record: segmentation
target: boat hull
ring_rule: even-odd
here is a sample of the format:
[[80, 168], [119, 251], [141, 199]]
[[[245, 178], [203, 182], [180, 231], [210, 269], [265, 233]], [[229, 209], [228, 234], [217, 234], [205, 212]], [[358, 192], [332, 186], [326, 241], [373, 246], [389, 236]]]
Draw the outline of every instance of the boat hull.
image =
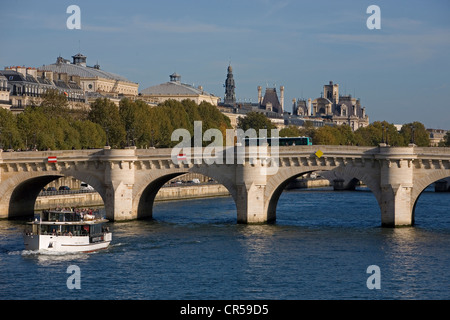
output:
[[102, 241], [90, 242], [89, 236], [69, 236], [47, 235], [24, 235], [25, 250], [48, 252], [73, 253], [80, 252], [91, 252], [107, 248], [112, 240], [112, 233], [105, 233]]

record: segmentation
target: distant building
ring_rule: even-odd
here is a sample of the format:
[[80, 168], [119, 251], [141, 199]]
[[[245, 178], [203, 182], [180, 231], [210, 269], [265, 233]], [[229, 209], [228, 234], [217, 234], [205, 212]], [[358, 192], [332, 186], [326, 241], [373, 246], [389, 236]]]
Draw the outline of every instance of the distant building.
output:
[[53, 72], [38, 71], [36, 68], [16, 66], [14, 67], [8, 67], [0, 71], [0, 76], [7, 81], [7, 94], [4, 89], [3, 99], [8, 99], [10, 103], [3, 102], [4, 107], [9, 107], [10, 110], [17, 113], [23, 111], [25, 106], [36, 104], [40, 104], [42, 95], [49, 89], [55, 89], [67, 96], [70, 107], [75, 108], [79, 104], [85, 104], [85, 95], [78, 82], [73, 79], [66, 76], [54, 78]]
[[[72, 62], [61, 57], [57, 58], [56, 63], [36, 68], [20, 66], [8, 67], [4, 70], [0, 71], [0, 107], [8, 108], [14, 112], [21, 112], [25, 106], [36, 104], [40, 104], [42, 95], [49, 89], [55, 89], [67, 96], [70, 107], [75, 108], [84, 106], [98, 98], [106, 97], [117, 103], [124, 97], [137, 97], [138, 93], [138, 84], [130, 81], [123, 77], [100, 69], [98, 63], [92, 67], [86, 65], [86, 56], [79, 53], [72, 57]], [[4, 82], [5, 78], [7, 83], [5, 88]]]
[[130, 81], [124, 77], [113, 73], [102, 70], [98, 64], [92, 66], [87, 66], [87, 57], [80, 53], [72, 56], [72, 62], [61, 57], [61, 56], [57, 58], [56, 63], [40, 67], [39, 70], [44, 71], [50, 71], [56, 74], [57, 77], [71, 77], [77, 79], [81, 88], [86, 94], [88, 100], [94, 100], [99, 97], [104, 97], [120, 99], [124, 97], [137, 97], [139, 84]]
[[297, 101], [293, 100], [293, 115], [295, 115], [310, 119], [317, 119], [321, 118], [336, 125], [348, 124], [353, 130], [356, 130], [361, 127], [369, 126], [369, 118], [366, 114], [365, 108], [361, 106], [360, 99], [353, 98], [351, 95], [339, 95], [339, 85], [330, 81], [328, 85], [324, 85], [322, 96], [311, 101], [311, 99], [306, 100], [300, 99]]
[[[224, 85], [225, 89], [225, 96], [224, 103], [219, 104], [219, 110], [230, 118], [232, 126], [236, 127], [238, 117], [244, 117], [249, 112], [257, 112], [262, 113], [268, 117], [278, 128], [282, 128], [288, 125], [303, 125], [304, 120], [297, 116], [293, 116], [286, 112], [284, 108], [284, 86], [280, 86], [279, 95], [275, 87], [267, 87], [263, 96], [262, 87], [257, 85], [257, 101], [256, 103], [237, 101], [235, 94], [235, 89], [236, 87], [232, 72], [231, 66], [229, 66], [226, 80]], [[318, 120], [313, 121], [314, 126], [323, 126], [322, 121]]]
[[224, 104], [227, 105], [233, 105], [236, 103], [235, 86], [235, 82], [233, 76], [232, 69], [231, 65], [228, 66], [228, 70], [227, 77], [225, 83], [225, 93]]
[[0, 75], [0, 108], [9, 109], [10, 109], [11, 105], [10, 96], [10, 90], [8, 87], [8, 82], [6, 77], [1, 74]]
[[155, 105], [170, 99], [181, 101], [187, 99], [191, 100], [198, 104], [204, 101], [211, 103], [213, 105], [217, 106], [220, 98], [208, 93], [209, 92], [204, 91], [202, 86], [195, 87], [187, 84], [181, 83], [181, 76], [176, 73], [170, 74], [170, 81], [165, 83], [149, 87], [141, 91], [138, 98], [145, 101], [148, 103]]
[[444, 138], [447, 133], [447, 130], [439, 129], [427, 129], [427, 131], [429, 134], [430, 142], [430, 146], [438, 146], [440, 142], [444, 141]]
[[259, 108], [268, 112], [273, 112], [281, 115], [284, 111], [284, 86], [280, 86], [280, 100], [277, 94], [276, 88], [266, 88], [265, 94], [263, 98], [261, 95], [261, 88], [262, 87], [258, 86], [258, 96]]

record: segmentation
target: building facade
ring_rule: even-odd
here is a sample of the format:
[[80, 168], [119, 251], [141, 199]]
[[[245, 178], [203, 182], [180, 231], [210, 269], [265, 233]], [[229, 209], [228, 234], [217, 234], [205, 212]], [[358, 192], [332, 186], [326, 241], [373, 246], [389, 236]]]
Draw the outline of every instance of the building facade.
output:
[[9, 109], [11, 108], [10, 94], [10, 90], [8, 86], [8, 82], [6, 77], [4, 75], [0, 74], [0, 108]]
[[41, 96], [49, 89], [54, 89], [67, 96], [69, 107], [75, 108], [84, 107], [96, 99], [105, 97], [110, 99], [117, 104], [124, 97], [128, 97], [133, 98], [138, 96], [138, 84], [130, 81], [123, 77], [100, 69], [98, 63], [92, 67], [86, 65], [87, 57], [80, 53], [72, 56], [72, 62], [61, 57], [57, 58], [56, 63], [36, 68], [20, 66], [7, 67], [0, 71], [0, 107], [7, 108], [16, 113], [23, 111], [25, 106], [40, 104], [42, 100]]
[[293, 115], [301, 116], [310, 119], [317, 119], [321, 118], [326, 122], [330, 122], [336, 125], [348, 124], [354, 131], [361, 127], [369, 126], [369, 118], [364, 107], [361, 106], [360, 99], [355, 98], [350, 95], [339, 95], [339, 85], [330, 81], [328, 85], [324, 85], [322, 96], [313, 100], [309, 99], [307, 101], [303, 99], [293, 100]]
[[59, 56], [54, 64], [44, 65], [38, 69], [42, 71], [50, 71], [58, 75], [66, 75], [69, 77], [74, 77], [78, 79], [80, 88], [87, 94], [88, 101], [99, 97], [106, 97], [119, 99], [123, 97], [136, 97], [138, 94], [139, 84], [133, 82], [122, 76], [102, 70], [99, 64], [95, 64], [93, 67], [87, 65], [87, 57], [80, 53], [72, 56], [72, 62]]
[[[16, 113], [23, 111], [25, 106], [34, 105], [39, 105], [42, 100], [42, 95], [50, 89], [53, 89], [67, 96], [69, 107], [75, 108], [85, 104], [85, 97], [84, 93], [76, 79], [68, 77], [55, 76], [53, 72], [40, 71], [35, 68], [18, 66], [8, 67], [0, 71], [0, 75], [2, 79], [6, 79], [7, 85], [6, 90], [2, 90], [4, 99], [3, 106]], [[5, 102], [7, 98], [9, 103]]]

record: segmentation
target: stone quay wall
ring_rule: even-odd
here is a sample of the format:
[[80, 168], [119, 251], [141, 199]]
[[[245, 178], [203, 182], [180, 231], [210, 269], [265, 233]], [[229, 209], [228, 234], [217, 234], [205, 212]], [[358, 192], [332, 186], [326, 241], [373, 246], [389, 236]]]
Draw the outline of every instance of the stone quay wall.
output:
[[[156, 196], [155, 201], [169, 201], [202, 198], [224, 196], [229, 196], [229, 192], [223, 185], [217, 184], [199, 184], [201, 185], [181, 186], [174, 186], [161, 188]], [[63, 195], [59, 194], [42, 196], [37, 197], [35, 206], [35, 210], [40, 210], [58, 207], [96, 207], [105, 205], [104, 204], [102, 199], [98, 192], [88, 192], [84, 193], [74, 193]]]

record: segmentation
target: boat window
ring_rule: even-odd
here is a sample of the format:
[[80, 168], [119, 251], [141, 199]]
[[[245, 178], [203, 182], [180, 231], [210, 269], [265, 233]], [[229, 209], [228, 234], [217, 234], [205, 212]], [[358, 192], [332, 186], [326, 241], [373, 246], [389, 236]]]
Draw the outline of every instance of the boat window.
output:
[[59, 226], [57, 225], [41, 225], [41, 234], [44, 235], [50, 235], [54, 234], [56, 235], [59, 231]]
[[90, 235], [93, 235], [102, 233], [102, 225], [100, 224], [96, 224], [98, 225], [92, 225], [90, 231]]

